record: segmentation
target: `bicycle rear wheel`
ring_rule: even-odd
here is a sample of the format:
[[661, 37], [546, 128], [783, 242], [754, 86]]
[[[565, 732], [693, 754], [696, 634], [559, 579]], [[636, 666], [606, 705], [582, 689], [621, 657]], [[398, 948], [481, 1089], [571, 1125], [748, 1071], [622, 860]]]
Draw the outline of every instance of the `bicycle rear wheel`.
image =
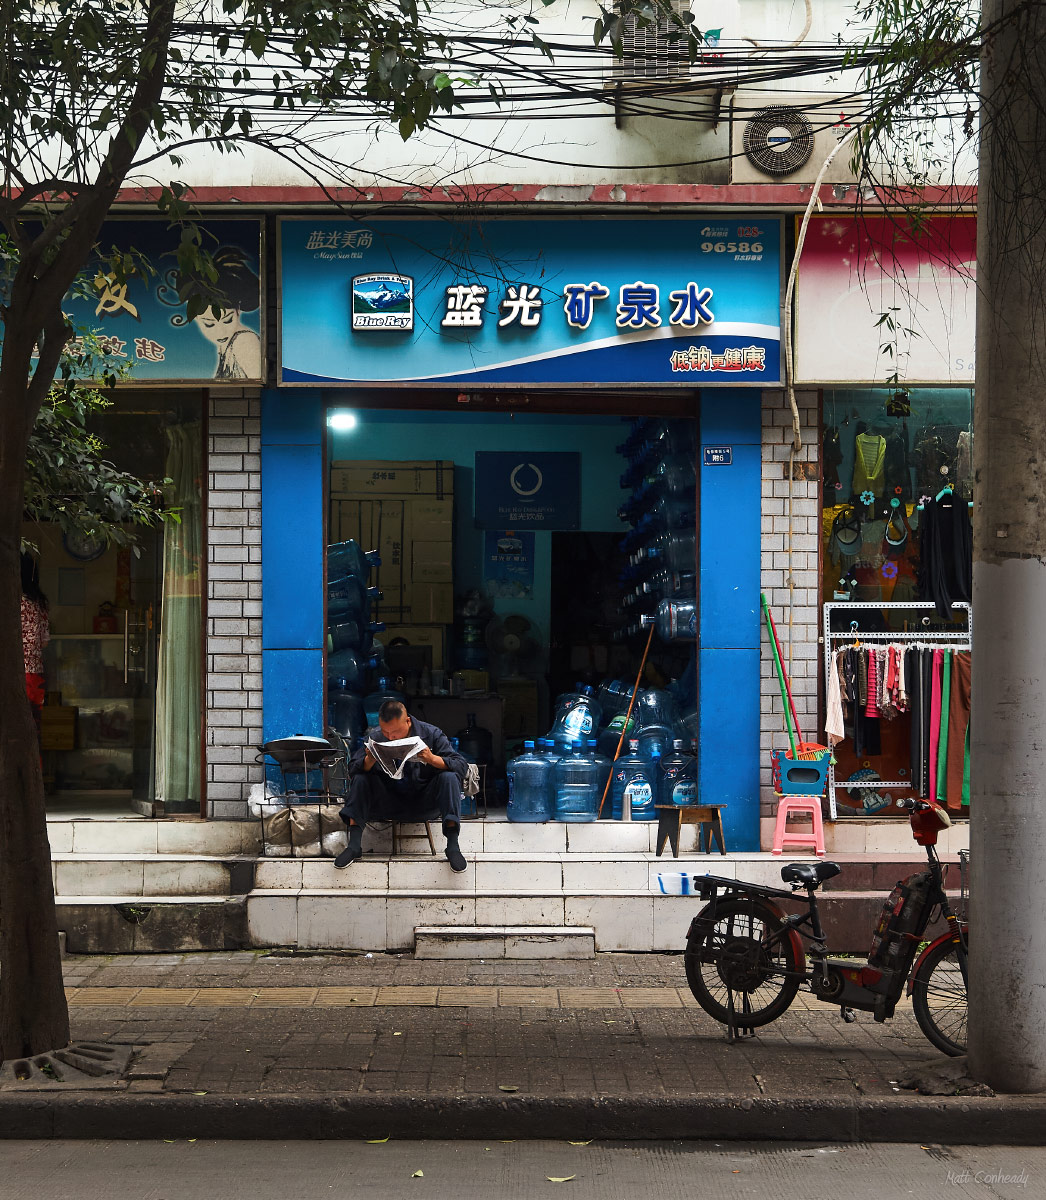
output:
[[717, 903], [714, 924], [688, 938], [684, 961], [688, 986], [701, 1007], [718, 1021], [752, 1028], [770, 1023], [787, 1009], [797, 993], [802, 976], [802, 965], [791, 936], [779, 936], [783, 928], [778, 916], [756, 900], [737, 899]]
[[960, 948], [955, 941], [945, 941], [930, 951], [919, 967], [912, 983], [912, 997], [914, 1014], [923, 1033], [933, 1045], [947, 1055], [956, 1056], [965, 1054], [967, 1049], [967, 990], [958, 958]]

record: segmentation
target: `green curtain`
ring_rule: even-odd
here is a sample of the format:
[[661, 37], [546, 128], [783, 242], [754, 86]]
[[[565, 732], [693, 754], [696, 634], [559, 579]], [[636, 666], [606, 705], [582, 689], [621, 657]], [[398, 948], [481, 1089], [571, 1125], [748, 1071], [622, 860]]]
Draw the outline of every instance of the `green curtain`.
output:
[[164, 526], [162, 594], [159, 639], [156, 716], [156, 799], [163, 802], [167, 812], [197, 810], [200, 798], [202, 608], [201, 596], [202, 558], [202, 522], [201, 499], [202, 454], [200, 422], [192, 422], [167, 428], [168, 451], [165, 472], [171, 481], [166, 490], [167, 502], [180, 510], [180, 522], [169, 522]]

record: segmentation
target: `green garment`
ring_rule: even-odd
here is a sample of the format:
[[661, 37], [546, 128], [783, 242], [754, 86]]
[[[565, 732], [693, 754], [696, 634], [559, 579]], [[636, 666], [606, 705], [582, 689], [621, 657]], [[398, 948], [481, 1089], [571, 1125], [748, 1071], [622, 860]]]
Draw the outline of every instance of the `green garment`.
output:
[[936, 799], [939, 804], [945, 804], [947, 799], [947, 755], [948, 745], [952, 652], [946, 650], [942, 657], [942, 683], [940, 725], [936, 779]]

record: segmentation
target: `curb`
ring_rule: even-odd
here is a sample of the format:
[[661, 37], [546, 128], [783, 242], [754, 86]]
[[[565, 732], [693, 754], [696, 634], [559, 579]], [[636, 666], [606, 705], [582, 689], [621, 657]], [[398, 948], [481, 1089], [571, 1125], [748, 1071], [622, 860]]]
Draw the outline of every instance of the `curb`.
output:
[[667, 1097], [491, 1097], [238, 1095], [197, 1097], [181, 1093], [125, 1095], [40, 1091], [0, 1094], [0, 1139], [73, 1139], [362, 1140], [367, 1138], [426, 1139], [564, 1139], [844, 1142], [1046, 1145], [1046, 1097], [974, 1097], [823, 1100], [805, 1098]]

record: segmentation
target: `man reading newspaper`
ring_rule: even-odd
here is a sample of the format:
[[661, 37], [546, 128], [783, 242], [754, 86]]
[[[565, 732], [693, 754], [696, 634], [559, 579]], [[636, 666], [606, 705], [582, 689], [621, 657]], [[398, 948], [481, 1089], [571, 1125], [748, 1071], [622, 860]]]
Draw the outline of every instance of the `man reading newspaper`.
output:
[[345, 868], [362, 857], [362, 830], [368, 820], [421, 821], [439, 814], [446, 839], [446, 858], [454, 871], [465, 871], [467, 864], [459, 846], [461, 788], [468, 768], [467, 760], [453, 748], [444, 733], [437, 727], [411, 717], [402, 702], [388, 699], [379, 707], [379, 729], [368, 729], [364, 743], [349, 762], [350, 781], [347, 800], [340, 813], [348, 828], [348, 846], [333, 861], [336, 868]]

